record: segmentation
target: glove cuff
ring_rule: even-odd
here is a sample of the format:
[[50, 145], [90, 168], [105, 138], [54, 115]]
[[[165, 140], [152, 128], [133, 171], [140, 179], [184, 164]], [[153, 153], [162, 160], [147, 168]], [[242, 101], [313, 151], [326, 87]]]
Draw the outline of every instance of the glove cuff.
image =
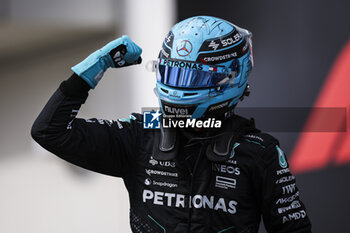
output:
[[74, 73], [75, 73], [83, 79], [94, 89], [103, 76], [104, 72], [110, 67], [114, 67], [114, 63], [112, 59], [108, 53], [103, 55], [101, 54], [102, 50], [97, 50], [97, 51], [93, 53], [84, 60], [75, 66], [71, 68]]

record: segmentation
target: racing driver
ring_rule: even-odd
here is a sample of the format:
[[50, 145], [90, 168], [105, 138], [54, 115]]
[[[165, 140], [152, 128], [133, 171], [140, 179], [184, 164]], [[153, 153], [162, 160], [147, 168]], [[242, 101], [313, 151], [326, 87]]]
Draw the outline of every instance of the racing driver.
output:
[[[160, 126], [149, 130], [144, 123], [144, 115], [135, 113], [127, 119], [112, 120], [90, 119], [81, 119], [76, 117], [81, 106], [87, 99], [89, 90], [94, 89], [108, 68], [118, 68], [141, 63], [141, 49], [127, 36], [123, 36], [111, 42], [93, 53], [80, 63], [72, 67], [73, 73], [71, 77], [61, 83], [33, 124], [31, 135], [44, 148], [66, 161], [95, 172], [122, 178], [129, 193], [130, 205], [130, 224], [133, 233], [215, 233], [258, 233], [261, 216], [268, 233], [311, 233], [311, 225], [304, 206], [300, 200], [294, 177], [290, 172], [285, 155], [275, 138], [257, 129], [252, 121], [234, 114], [234, 108], [244, 96], [249, 94], [247, 79], [253, 65], [251, 32], [222, 19], [208, 16], [197, 16], [178, 22], [170, 31], [163, 42], [157, 61], [152, 64], [157, 77], [155, 91], [159, 100], [160, 110], [152, 113], [154, 120], [174, 116], [173, 121], [188, 120], [204, 121], [211, 119], [220, 122], [215, 129], [208, 129], [196, 123], [194, 127], [185, 128]], [[181, 118], [182, 114], [190, 117]]]

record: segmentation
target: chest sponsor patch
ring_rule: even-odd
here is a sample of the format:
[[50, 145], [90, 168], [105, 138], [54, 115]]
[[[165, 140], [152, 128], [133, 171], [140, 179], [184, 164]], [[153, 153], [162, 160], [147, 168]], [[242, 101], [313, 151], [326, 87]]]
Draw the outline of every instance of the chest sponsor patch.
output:
[[212, 171], [218, 172], [224, 174], [229, 174], [240, 175], [240, 168], [235, 166], [223, 164], [212, 163]]
[[158, 165], [159, 166], [166, 167], [170, 167], [175, 168], [176, 166], [174, 161], [161, 161], [155, 160], [152, 156], [149, 161], [149, 165], [150, 164], [154, 166]]
[[216, 211], [220, 211], [225, 213], [234, 214], [237, 212], [236, 206], [239, 204], [234, 200], [228, 200], [224, 198], [220, 197], [203, 195], [197, 194], [192, 196], [181, 194], [156, 191], [153, 191], [145, 189], [143, 192], [142, 198], [144, 203], [149, 203], [154, 205], [171, 207], [182, 208], [210, 209]]
[[215, 185], [215, 187], [225, 189], [232, 189], [236, 188], [236, 179], [222, 176], [216, 176]]
[[174, 177], [178, 177], [178, 173], [174, 172], [163, 171], [161, 170], [145, 169], [146, 174], [150, 176], [154, 175], [165, 176]]
[[177, 183], [173, 183], [164, 181], [153, 180], [149, 178], [146, 178], [144, 182], [145, 185], [148, 186], [157, 186], [171, 188], [177, 188], [178, 186], [178, 184]]

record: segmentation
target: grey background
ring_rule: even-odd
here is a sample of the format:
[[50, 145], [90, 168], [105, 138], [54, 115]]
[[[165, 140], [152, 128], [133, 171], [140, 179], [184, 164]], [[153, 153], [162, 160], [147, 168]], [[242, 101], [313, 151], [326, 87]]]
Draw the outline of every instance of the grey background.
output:
[[[144, 62], [156, 57], [164, 37], [175, 20], [176, 5], [174, 0], [102, 0], [98, 1], [90, 0], [8, 0], [0, 2], [0, 180], [0, 233], [95, 233], [130, 232], [128, 195], [122, 180], [88, 171], [69, 164], [43, 149], [33, 141], [30, 135], [31, 126], [46, 102], [62, 81], [66, 79], [72, 74], [71, 67], [113, 39], [126, 34], [142, 47]], [[79, 117], [89, 118], [94, 117], [108, 119], [126, 118], [130, 112], [140, 111], [142, 106], [157, 106], [157, 100], [152, 90], [155, 84], [154, 74], [146, 71], [143, 64], [123, 69], [110, 69], [105, 74], [103, 80], [95, 90], [90, 92], [89, 98], [79, 113]], [[164, 18], [159, 22], [158, 17]]]
[[[251, 95], [242, 102], [238, 107], [280, 107], [284, 108], [297, 107], [312, 107], [335, 59], [350, 37], [350, 18], [349, 14], [350, 2], [346, 0], [333, 1], [329, 0], [308, 0], [282, 1], [274, 0], [256, 1], [252, 0], [240, 1], [215, 1], [203, 0], [201, 1], [178, 1], [178, 18], [182, 19], [195, 15], [212, 15], [226, 19], [253, 32], [253, 43], [255, 67], [250, 77]], [[313, 225], [313, 232], [321, 233], [334, 232], [350, 232], [350, 225], [348, 221], [350, 202], [350, 188], [347, 181], [350, 176], [350, 165], [336, 166], [330, 164], [324, 169], [301, 174], [297, 174], [297, 183], [301, 191], [301, 196], [306, 206]], [[270, 132], [279, 139], [282, 146], [288, 154], [292, 151], [299, 133], [284, 132]], [[256, 118], [257, 125], [264, 128], [264, 119]], [[254, 111], [248, 111], [250, 116], [254, 116]], [[292, 116], [289, 120], [293, 120]]]

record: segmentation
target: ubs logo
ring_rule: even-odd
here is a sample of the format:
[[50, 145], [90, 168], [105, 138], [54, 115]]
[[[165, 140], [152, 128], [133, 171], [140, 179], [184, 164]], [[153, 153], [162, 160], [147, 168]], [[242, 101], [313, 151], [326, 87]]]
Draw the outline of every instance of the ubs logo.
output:
[[176, 164], [175, 166], [175, 162], [171, 161], [161, 161], [155, 160], [152, 156], [149, 161], [150, 164], [154, 166], [157, 165], [159, 165], [165, 167], [171, 167], [175, 168]]
[[187, 40], [184, 40], [182, 41], [177, 44], [177, 48], [176, 48], [178, 55], [182, 56], [183, 57], [189, 55], [192, 51], [192, 44], [191, 42]]

